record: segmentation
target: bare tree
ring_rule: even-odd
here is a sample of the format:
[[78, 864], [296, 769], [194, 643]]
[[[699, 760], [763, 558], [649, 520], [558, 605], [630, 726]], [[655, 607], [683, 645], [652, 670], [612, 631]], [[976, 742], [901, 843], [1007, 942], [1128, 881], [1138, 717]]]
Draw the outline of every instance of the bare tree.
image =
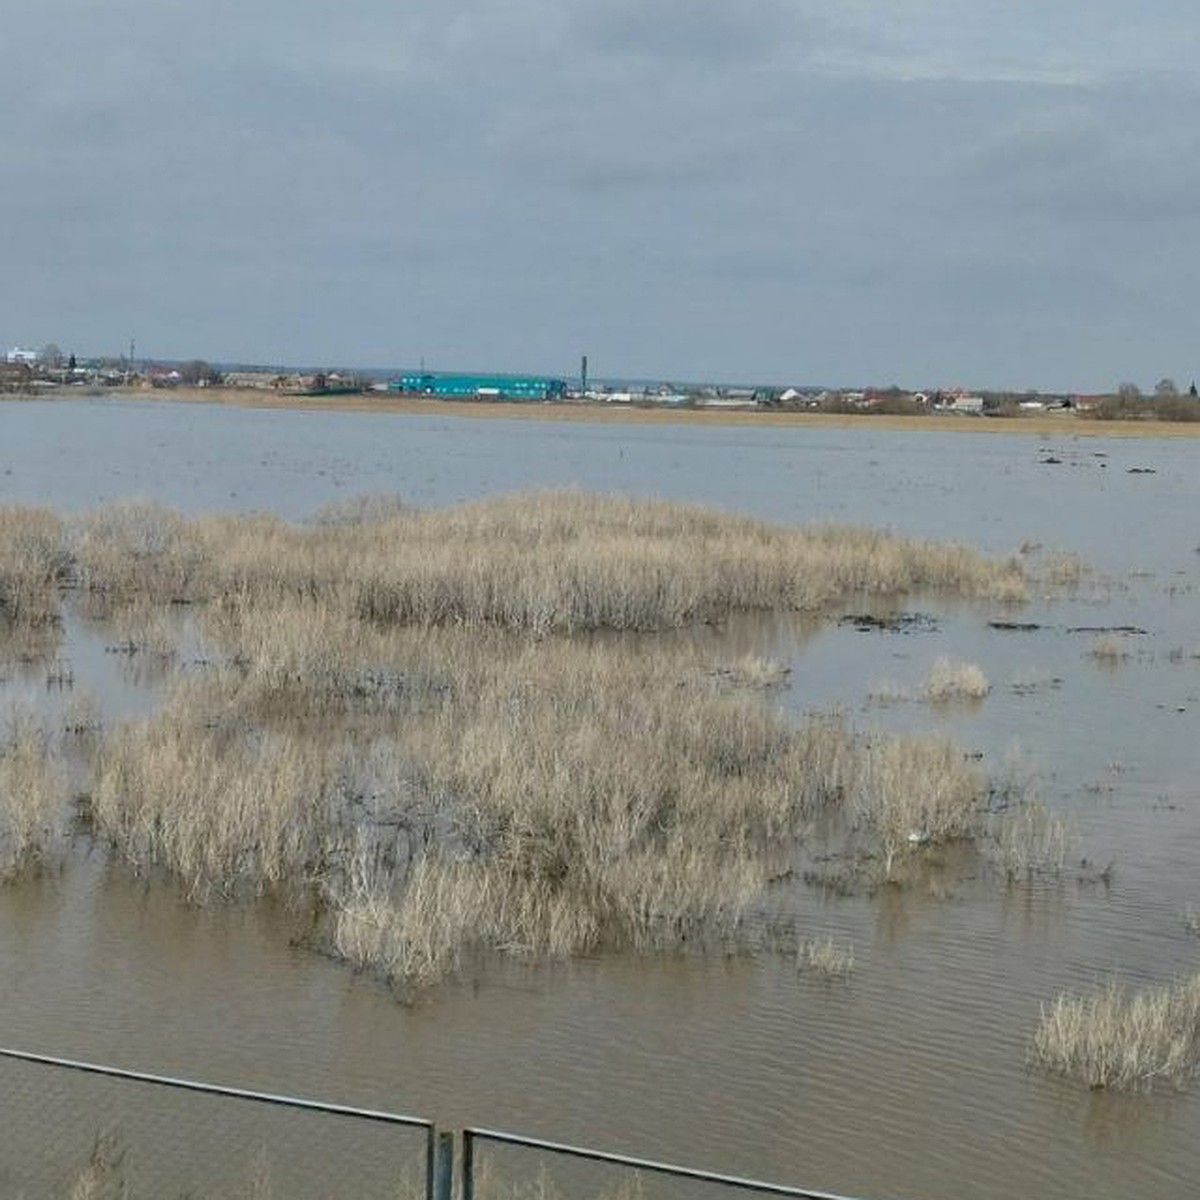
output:
[[220, 382], [220, 374], [208, 363], [202, 360], [191, 360], [181, 365], [179, 369], [183, 382], [189, 385], [211, 386]]

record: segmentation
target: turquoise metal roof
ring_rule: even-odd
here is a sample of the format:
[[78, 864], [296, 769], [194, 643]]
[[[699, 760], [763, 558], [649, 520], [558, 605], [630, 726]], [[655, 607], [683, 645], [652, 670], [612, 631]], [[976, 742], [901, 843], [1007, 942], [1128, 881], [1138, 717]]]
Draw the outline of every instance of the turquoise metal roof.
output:
[[396, 392], [453, 397], [473, 397], [486, 396], [538, 399], [559, 398], [565, 395], [567, 387], [565, 380], [550, 377], [479, 374], [437, 374], [425, 372], [405, 374], [389, 383], [389, 389]]

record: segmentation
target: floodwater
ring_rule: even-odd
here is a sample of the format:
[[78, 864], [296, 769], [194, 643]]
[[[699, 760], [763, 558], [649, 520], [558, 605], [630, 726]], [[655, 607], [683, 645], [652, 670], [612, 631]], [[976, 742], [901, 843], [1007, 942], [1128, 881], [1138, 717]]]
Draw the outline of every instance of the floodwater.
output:
[[[847, 983], [816, 982], [782, 958], [608, 955], [540, 968], [499, 962], [406, 1008], [380, 986], [293, 944], [293, 917], [269, 904], [197, 912], [161, 883], [139, 880], [82, 849], [62, 873], [0, 891], [0, 1045], [425, 1116], [451, 1127], [476, 1124], [869, 1198], [1190, 1197], [1200, 1176], [1200, 1090], [1113, 1097], [1026, 1071], [1024, 1050], [1042, 1002], [1117, 974], [1133, 982], [1163, 982], [1200, 968], [1200, 940], [1185, 929], [1181, 914], [1200, 903], [1200, 470], [1200, 442], [959, 433], [503, 421], [77, 401], [0, 404], [0, 503], [37, 502], [74, 512], [127, 496], [155, 497], [187, 511], [273, 509], [293, 518], [361, 491], [392, 491], [429, 506], [527, 488], [571, 486], [700, 501], [781, 521], [835, 520], [966, 542], [997, 553], [1074, 551], [1095, 569], [1075, 588], [1036, 598], [1018, 612], [908, 601], [925, 619], [891, 632], [831, 621], [815, 630], [786, 621], [736, 622], [718, 635], [732, 647], [787, 657], [793, 671], [779, 701], [797, 713], [839, 707], [861, 728], [946, 731], [995, 771], [1008, 761], [1037, 776], [1047, 805], [1074, 820], [1086, 858], [1113, 873], [1009, 888], [980, 870], [939, 885], [836, 898], [805, 888], [798, 899], [804, 931], [853, 943], [856, 966]], [[0, 1194], [14, 1194], [39, 1153], [61, 1166], [62, 1148], [115, 1111], [148, 1177], [189, 1154], [240, 1162], [255, 1150], [242, 1112], [173, 1110], [174, 1100], [130, 1102], [129, 1091], [0, 1064], [6, 1104], [0, 1146]], [[312, 1195], [367, 1195], [388, 1151], [307, 1116], [270, 1142], [278, 1180], [321, 1180]], [[153, 704], [154, 683], [131, 681], [97, 635], [72, 626], [67, 652], [77, 685], [90, 684], [117, 712]], [[980, 664], [993, 692], [976, 708], [936, 709], [911, 696], [939, 653]], [[1108, 670], [1088, 652], [1098, 628], [1129, 625], [1127, 660]], [[5, 690], [56, 704], [41, 678], [15, 675]], [[991, 627], [990, 619], [1037, 624], [1025, 632]]]

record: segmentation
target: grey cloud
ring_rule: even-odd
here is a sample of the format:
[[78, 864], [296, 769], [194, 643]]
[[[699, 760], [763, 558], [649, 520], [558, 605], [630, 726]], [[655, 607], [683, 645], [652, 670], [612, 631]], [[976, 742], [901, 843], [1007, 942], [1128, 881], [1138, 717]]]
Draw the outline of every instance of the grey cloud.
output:
[[969, 155], [964, 174], [972, 191], [992, 208], [1060, 222], [1097, 221], [1140, 225], [1200, 219], [1200, 136], [1186, 115], [1200, 96], [1200, 89], [1172, 87], [1153, 89], [1114, 86], [1082, 94], [1082, 107], [1033, 115], [1023, 126], [998, 132]]
[[[751, 378], [1102, 385], [1121, 376], [1187, 375], [1185, 365], [1149, 362], [1170, 336], [1188, 345], [1191, 285], [1200, 251], [1178, 233], [1195, 195], [1194, 82], [1165, 73], [1185, 58], [1191, 9], [1160, 2], [1149, 19], [1107, 0], [1036, 7], [1031, 0], [896, 0], [895, 4], [690, 0], [343, 1], [145, 0], [13, 0], [5, 14], [9, 36], [54, 55], [18, 54], [0, 79], [0, 238], [9, 288], [0, 300], [0, 337], [108, 349], [135, 334], [150, 353], [281, 360], [388, 361], [560, 370], [585, 347], [616, 372]], [[1135, 316], [1123, 339], [1112, 336], [1122, 311]], [[1135, 325], [1153, 296], [1154, 330]], [[1120, 28], [1129, 48], [1123, 62], [1110, 30]]]
[[584, 45], [605, 54], [685, 61], [694, 66], [709, 63], [737, 62], [769, 58], [774, 50], [792, 43], [809, 27], [802, 14], [805, 7], [785, 0], [744, 0], [734, 5], [721, 0], [656, 0], [655, 4], [632, 0], [593, 0], [578, 7], [574, 28]]

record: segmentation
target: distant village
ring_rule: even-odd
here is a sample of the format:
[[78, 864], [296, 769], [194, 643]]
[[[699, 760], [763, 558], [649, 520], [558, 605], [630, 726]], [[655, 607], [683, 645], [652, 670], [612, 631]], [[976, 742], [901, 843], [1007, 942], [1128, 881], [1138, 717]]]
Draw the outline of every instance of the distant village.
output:
[[1051, 413], [1200, 420], [1200, 401], [1194, 381], [1184, 392], [1171, 379], [1162, 379], [1147, 396], [1134, 384], [1124, 383], [1111, 393], [1094, 394], [991, 391], [976, 391], [960, 386], [911, 391], [898, 386], [854, 389], [806, 386], [742, 387], [661, 383], [601, 383], [589, 380], [586, 357], [576, 379], [534, 375], [449, 373], [421, 371], [386, 375], [329, 369], [301, 371], [251, 367], [214, 367], [204, 360], [154, 361], [127, 357], [79, 359], [51, 344], [37, 350], [13, 346], [0, 361], [0, 393], [34, 396], [78, 388], [93, 395], [114, 389], [163, 390], [187, 388], [247, 389], [301, 397], [384, 394], [459, 400], [549, 402], [707, 409], [799, 411], [917, 416], [936, 413], [980, 417]]

